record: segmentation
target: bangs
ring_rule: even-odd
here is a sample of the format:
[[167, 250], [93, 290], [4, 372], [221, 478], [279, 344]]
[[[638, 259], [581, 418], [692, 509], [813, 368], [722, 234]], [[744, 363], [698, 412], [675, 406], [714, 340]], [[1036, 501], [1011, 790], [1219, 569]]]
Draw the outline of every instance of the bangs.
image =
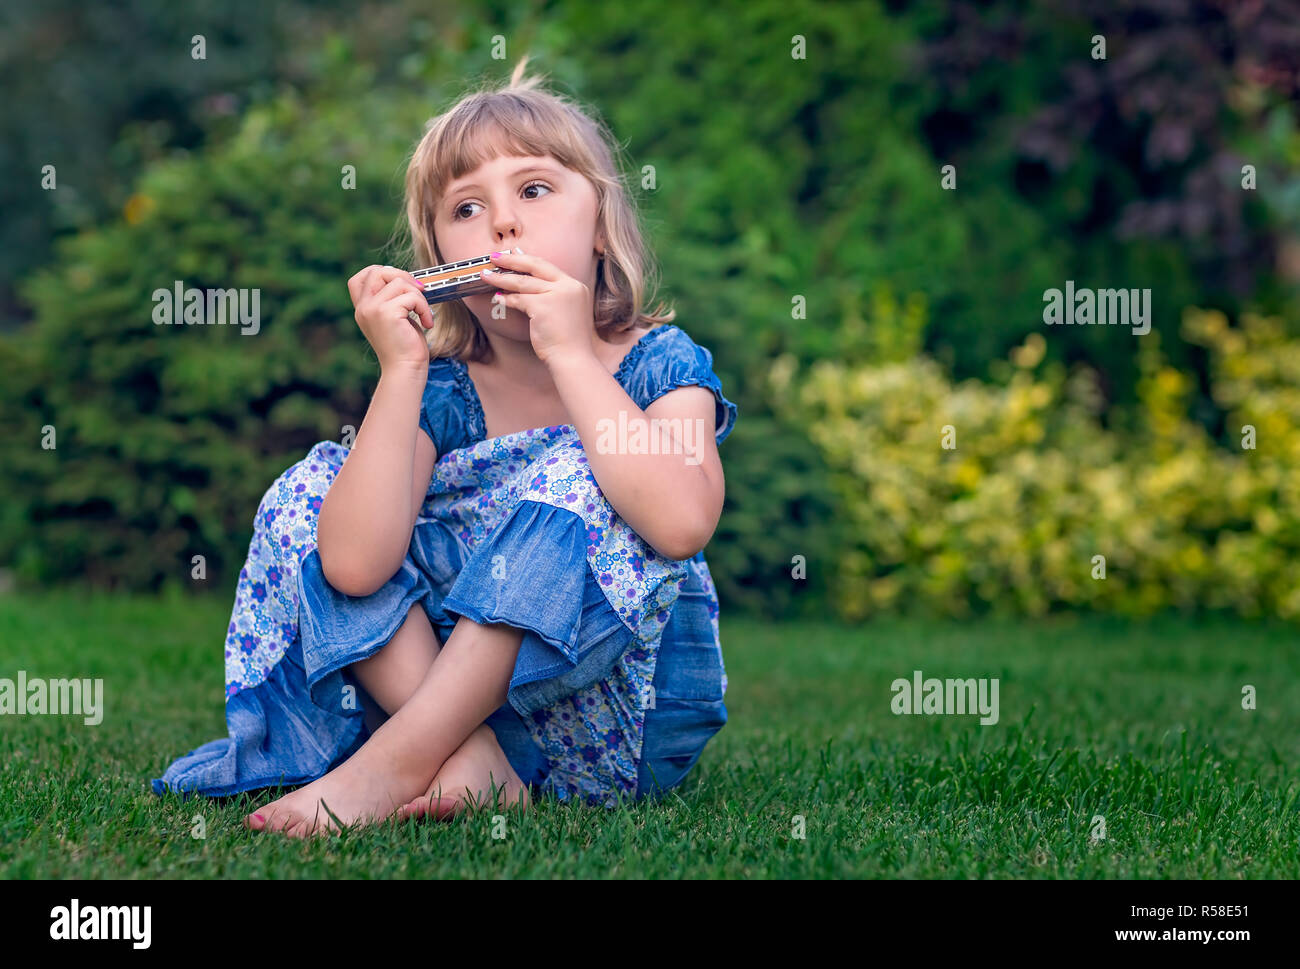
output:
[[447, 187], [453, 182], [471, 173], [481, 165], [501, 156], [550, 156], [566, 167], [578, 171], [589, 170], [591, 160], [586, 158], [581, 142], [573, 137], [571, 126], [561, 113], [504, 93], [490, 98], [469, 99], [448, 117], [431, 152], [429, 171], [429, 188], [433, 197], [440, 203]]

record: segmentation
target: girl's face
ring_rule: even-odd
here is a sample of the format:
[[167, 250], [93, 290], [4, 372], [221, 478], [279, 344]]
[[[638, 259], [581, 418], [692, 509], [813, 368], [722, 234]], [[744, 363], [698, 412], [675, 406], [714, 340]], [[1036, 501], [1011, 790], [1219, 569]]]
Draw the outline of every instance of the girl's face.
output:
[[[548, 156], [499, 155], [448, 186], [438, 203], [433, 227], [444, 261], [452, 262], [518, 247], [528, 254], [546, 259], [568, 275], [595, 289], [599, 239], [596, 226], [598, 199], [594, 188], [585, 177]], [[493, 319], [492, 292], [463, 298], [465, 304], [487, 332], [527, 343], [529, 339], [529, 319], [522, 311], [507, 307], [504, 319]]]

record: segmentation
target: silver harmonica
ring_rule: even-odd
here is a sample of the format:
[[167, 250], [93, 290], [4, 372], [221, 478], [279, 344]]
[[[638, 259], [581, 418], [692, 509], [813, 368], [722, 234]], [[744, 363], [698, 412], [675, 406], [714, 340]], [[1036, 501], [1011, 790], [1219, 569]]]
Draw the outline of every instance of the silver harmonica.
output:
[[[482, 280], [482, 269], [492, 266], [491, 253], [479, 257], [413, 271], [413, 275], [421, 285], [427, 302], [432, 304], [496, 291], [497, 287]], [[504, 274], [522, 274], [496, 265], [493, 270]]]

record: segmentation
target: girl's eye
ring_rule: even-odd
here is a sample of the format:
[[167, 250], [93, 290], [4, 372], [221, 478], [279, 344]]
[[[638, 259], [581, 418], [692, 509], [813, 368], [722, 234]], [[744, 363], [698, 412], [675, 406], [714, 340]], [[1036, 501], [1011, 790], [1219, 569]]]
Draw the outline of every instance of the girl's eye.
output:
[[[478, 203], [465, 202], [458, 206], [453, 213], [453, 221], [458, 221], [471, 217], [469, 216], [462, 216], [461, 213], [466, 207], [472, 206]], [[543, 182], [535, 181], [527, 184], [520, 190], [524, 192], [531, 188], [544, 188], [549, 192], [553, 190]], [[538, 198], [536, 196], [531, 198]]]

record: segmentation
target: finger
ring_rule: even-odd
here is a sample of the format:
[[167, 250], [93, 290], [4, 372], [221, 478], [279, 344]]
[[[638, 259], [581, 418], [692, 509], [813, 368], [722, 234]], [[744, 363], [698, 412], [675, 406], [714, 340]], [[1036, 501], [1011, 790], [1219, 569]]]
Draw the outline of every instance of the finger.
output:
[[[423, 297], [424, 289], [422, 282], [415, 277], [412, 273], [390, 267], [381, 267], [380, 271], [385, 275], [388, 281], [380, 293], [381, 297], [386, 298], [399, 289], [409, 288]], [[430, 325], [432, 322], [432, 316], [431, 311], [429, 315]]]
[[504, 252], [491, 256], [492, 264], [526, 273], [541, 279], [552, 281], [557, 281], [560, 277], [560, 270], [552, 263], [540, 257], [522, 253]]
[[348, 280], [348, 290], [354, 306], [359, 306], [368, 293], [366, 280], [374, 267], [365, 267]]
[[390, 280], [378, 293], [374, 294], [371, 298], [384, 303], [403, 294], [412, 294], [423, 298], [422, 293], [415, 287], [405, 275], [400, 275]]
[[424, 283], [409, 272], [406, 274], [420, 299], [415, 311], [427, 328], [431, 328], [433, 324], [433, 315], [431, 307], [424, 295]]
[[421, 321], [425, 329], [429, 329], [433, 327], [434, 321], [432, 308], [428, 301], [423, 294], [423, 290], [421, 288], [416, 294], [416, 303], [414, 311]]
[[372, 265], [365, 270], [361, 283], [361, 297], [364, 299], [380, 291], [387, 281], [383, 272], [384, 267], [377, 265]]
[[386, 283], [384, 267], [376, 265], [372, 265], [361, 271], [356, 278], [357, 282], [353, 305], [359, 305], [381, 291]]
[[484, 269], [481, 274], [482, 279], [500, 289], [508, 289], [521, 293], [539, 293], [546, 292], [550, 287], [549, 282], [544, 279], [530, 275], [496, 272], [489, 269]]
[[348, 282], [349, 291], [354, 297], [354, 301], [363, 298], [380, 285], [376, 272], [384, 267], [374, 264], [361, 269], [350, 278]]
[[503, 305], [508, 308], [514, 308], [526, 312], [525, 304], [523, 301], [527, 298], [527, 294], [517, 293], [509, 293], [503, 291], [492, 297], [491, 303]]
[[[421, 307], [427, 310], [428, 304], [422, 295], [418, 293], [406, 281], [396, 280], [379, 293], [369, 298], [364, 305], [364, 313], [386, 319], [407, 318], [408, 311], [421, 315]], [[430, 325], [433, 320], [430, 313]]]
[[399, 317], [409, 323], [411, 313], [416, 314], [425, 330], [429, 328], [434, 324], [428, 302], [421, 296], [409, 290], [392, 300], [396, 308], [395, 316]]
[[410, 274], [391, 266], [382, 265], [371, 266], [372, 271], [367, 280], [369, 288], [365, 295], [371, 295], [382, 290], [395, 279], [409, 276]]

